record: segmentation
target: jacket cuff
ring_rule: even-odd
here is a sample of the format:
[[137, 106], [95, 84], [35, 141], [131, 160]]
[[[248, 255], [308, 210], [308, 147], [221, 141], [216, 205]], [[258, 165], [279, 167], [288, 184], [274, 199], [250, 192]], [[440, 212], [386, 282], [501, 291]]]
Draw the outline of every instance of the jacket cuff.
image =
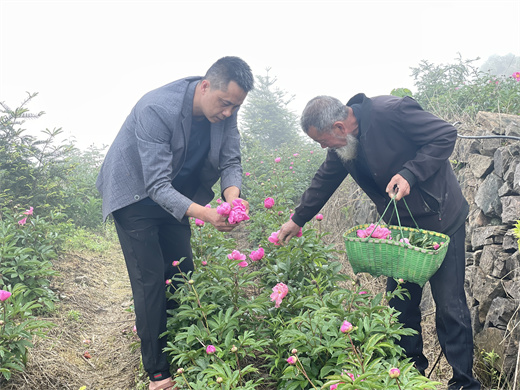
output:
[[292, 215], [291, 220], [298, 225], [298, 226], [303, 227], [307, 221], [300, 217], [296, 214], [296, 213]]
[[417, 179], [415, 175], [409, 170], [406, 167], [399, 172], [397, 173], [400, 175], [409, 183], [411, 189], [414, 186], [417, 181]]

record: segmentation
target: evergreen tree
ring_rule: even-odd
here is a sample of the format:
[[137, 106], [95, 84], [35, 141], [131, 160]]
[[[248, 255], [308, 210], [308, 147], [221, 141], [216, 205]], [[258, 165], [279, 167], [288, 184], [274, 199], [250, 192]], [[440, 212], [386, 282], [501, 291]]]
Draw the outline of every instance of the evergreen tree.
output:
[[242, 140], [245, 147], [256, 145], [266, 148], [276, 148], [286, 144], [302, 143], [302, 139], [297, 115], [289, 110], [288, 106], [294, 97], [286, 97], [287, 93], [273, 86], [277, 80], [269, 75], [270, 68], [266, 68], [266, 76], [256, 76], [256, 82], [255, 89], [250, 92], [246, 103], [244, 107], [241, 111], [241, 120]]

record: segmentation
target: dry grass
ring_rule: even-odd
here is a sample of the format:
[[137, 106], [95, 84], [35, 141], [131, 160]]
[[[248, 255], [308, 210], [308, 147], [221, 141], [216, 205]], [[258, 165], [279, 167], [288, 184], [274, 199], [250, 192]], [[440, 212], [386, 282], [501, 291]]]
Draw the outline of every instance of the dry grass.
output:
[[[4, 390], [39, 389], [77, 390], [84, 385], [89, 390], [119, 390], [134, 389], [140, 362], [140, 353], [131, 346], [139, 339], [133, 335], [134, 315], [128, 311], [131, 304], [131, 293], [124, 261], [119, 251], [115, 250], [104, 256], [86, 256], [79, 254], [69, 254], [55, 261], [55, 268], [61, 273], [60, 277], [53, 281], [53, 289], [57, 289], [61, 298], [57, 311], [48, 320], [58, 325], [49, 331], [47, 338], [35, 342], [35, 347], [30, 350], [29, 362], [25, 372], [14, 376], [8, 383], [1, 386]], [[89, 360], [83, 356], [86, 351], [92, 356]]]

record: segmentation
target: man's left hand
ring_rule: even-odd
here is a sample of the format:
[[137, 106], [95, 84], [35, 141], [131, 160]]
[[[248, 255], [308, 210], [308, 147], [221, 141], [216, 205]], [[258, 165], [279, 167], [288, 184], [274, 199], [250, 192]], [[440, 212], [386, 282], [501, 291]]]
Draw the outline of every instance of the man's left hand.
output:
[[399, 174], [394, 175], [386, 187], [386, 191], [392, 199], [395, 195], [395, 200], [398, 201], [410, 193], [410, 186], [407, 180], [403, 178], [404, 177]]

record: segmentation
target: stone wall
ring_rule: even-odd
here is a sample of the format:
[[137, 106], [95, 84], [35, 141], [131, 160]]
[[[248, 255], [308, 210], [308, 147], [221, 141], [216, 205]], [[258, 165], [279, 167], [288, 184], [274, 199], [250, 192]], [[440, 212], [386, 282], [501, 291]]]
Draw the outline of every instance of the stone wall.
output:
[[[520, 335], [520, 318], [518, 311], [520, 300], [520, 258], [517, 239], [513, 232], [514, 226], [520, 218], [520, 140], [494, 138], [488, 139], [473, 139], [459, 138], [452, 157], [458, 178], [470, 206], [470, 213], [466, 224], [467, 244], [466, 292], [471, 313], [476, 347], [478, 351], [495, 352], [501, 357], [496, 368], [507, 375], [515, 373]], [[482, 112], [477, 115], [478, 127], [469, 129], [459, 128], [459, 135], [503, 135], [520, 137], [520, 116], [486, 113]]]

